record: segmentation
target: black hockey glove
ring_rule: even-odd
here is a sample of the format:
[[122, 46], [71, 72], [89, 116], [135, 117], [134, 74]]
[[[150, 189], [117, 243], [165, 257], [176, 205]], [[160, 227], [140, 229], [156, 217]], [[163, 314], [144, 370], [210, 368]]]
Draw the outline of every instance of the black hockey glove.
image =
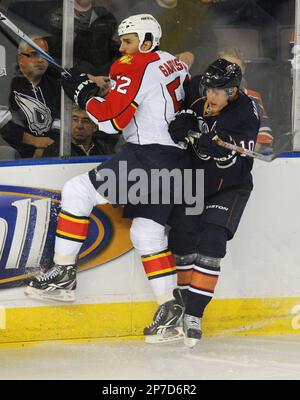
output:
[[235, 145], [236, 144], [233, 138], [228, 134], [219, 134], [214, 130], [208, 133], [204, 133], [198, 138], [197, 147], [199, 151], [204, 154], [211, 156], [215, 160], [218, 167], [222, 168], [226, 168], [232, 165], [235, 161], [237, 155], [236, 152], [225, 148], [218, 145], [216, 141], [212, 139], [217, 135], [224, 141]]
[[187, 110], [183, 110], [176, 116], [175, 120], [171, 121], [169, 125], [169, 132], [172, 139], [175, 143], [184, 142], [188, 136], [191, 131], [199, 132], [199, 127], [196, 113], [188, 108]]
[[81, 109], [85, 109], [86, 104], [89, 99], [97, 95], [99, 91], [99, 87], [95, 83], [90, 80], [86, 74], [80, 73], [82, 74], [76, 73], [72, 69], [68, 71], [70, 75], [63, 73], [61, 76], [61, 83], [65, 92], [69, 98], [77, 104]]

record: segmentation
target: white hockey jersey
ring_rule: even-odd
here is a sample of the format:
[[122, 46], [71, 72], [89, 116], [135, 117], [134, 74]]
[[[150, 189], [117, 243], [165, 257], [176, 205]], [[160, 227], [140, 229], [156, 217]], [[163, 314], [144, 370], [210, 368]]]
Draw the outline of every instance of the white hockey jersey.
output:
[[167, 52], [158, 51], [149, 53], [137, 53], [130, 55], [126, 55], [117, 60], [111, 67], [110, 76], [115, 83], [113, 88], [106, 98], [94, 97], [87, 102], [86, 110], [91, 119], [98, 125], [99, 130], [114, 134], [122, 131], [125, 141], [136, 144], [157, 144], [181, 147], [173, 142], [168, 131], [168, 123], [175, 118], [176, 112], [180, 110], [181, 103], [184, 99], [184, 85], [189, 81], [190, 77], [187, 66], [176, 58]]

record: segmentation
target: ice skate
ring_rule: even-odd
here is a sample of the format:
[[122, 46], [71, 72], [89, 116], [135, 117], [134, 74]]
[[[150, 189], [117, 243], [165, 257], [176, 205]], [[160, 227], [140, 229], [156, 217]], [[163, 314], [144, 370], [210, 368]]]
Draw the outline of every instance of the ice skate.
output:
[[175, 300], [170, 300], [160, 305], [157, 311], [154, 316], [153, 321], [149, 326], [144, 329], [144, 334], [146, 337], [145, 339], [146, 343], [162, 343], [175, 341], [183, 339], [183, 333], [181, 325], [181, 322], [184, 311], [184, 306], [181, 295], [179, 290], [175, 289], [174, 294]]
[[72, 302], [75, 300], [76, 278], [76, 265], [68, 265], [64, 266], [60, 265], [56, 265], [45, 273], [42, 272], [36, 276], [31, 279], [25, 291], [28, 296], [34, 299], [43, 300], [55, 300], [65, 302]]
[[186, 314], [183, 317], [183, 323], [184, 341], [184, 345], [189, 348], [193, 348], [200, 340], [202, 336], [201, 325], [201, 318], [200, 318]]

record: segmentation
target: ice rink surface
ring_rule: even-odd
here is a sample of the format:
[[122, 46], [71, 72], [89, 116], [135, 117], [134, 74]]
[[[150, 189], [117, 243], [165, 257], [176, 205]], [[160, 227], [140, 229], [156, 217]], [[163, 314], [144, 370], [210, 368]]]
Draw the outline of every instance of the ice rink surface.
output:
[[37, 379], [44, 379], [67, 380], [71, 379], [82, 380], [90, 379], [103, 380], [125, 379], [132, 380], [165, 380], [169, 379], [174, 380], [252, 379], [259, 380], [264, 379], [273, 380], [300, 379], [300, 335], [289, 336], [245, 336], [204, 338], [198, 346], [191, 350], [185, 349], [181, 342], [158, 345], [146, 344], [141, 340], [78, 342], [51, 342], [9, 347], [0, 347], [0, 380]]

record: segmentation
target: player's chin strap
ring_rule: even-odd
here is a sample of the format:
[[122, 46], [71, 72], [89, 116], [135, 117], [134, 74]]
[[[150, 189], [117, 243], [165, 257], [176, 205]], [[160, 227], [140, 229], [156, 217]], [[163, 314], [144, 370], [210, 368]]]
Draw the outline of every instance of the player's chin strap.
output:
[[[234, 151], [242, 155], [261, 160], [261, 161], [270, 162], [277, 158], [280, 154], [286, 150], [288, 145], [290, 142], [290, 137], [295, 135], [295, 133], [288, 132], [283, 135], [284, 143], [273, 153], [268, 155], [264, 155], [258, 152], [246, 149], [240, 146], [230, 143], [224, 141], [217, 136], [219, 135], [215, 135], [212, 139], [214, 141], [221, 147]], [[191, 131], [186, 139], [187, 141], [191, 143], [195, 151], [199, 158], [203, 159], [204, 155], [199, 153], [198, 149], [196, 148], [195, 139], [198, 139], [203, 133]]]

